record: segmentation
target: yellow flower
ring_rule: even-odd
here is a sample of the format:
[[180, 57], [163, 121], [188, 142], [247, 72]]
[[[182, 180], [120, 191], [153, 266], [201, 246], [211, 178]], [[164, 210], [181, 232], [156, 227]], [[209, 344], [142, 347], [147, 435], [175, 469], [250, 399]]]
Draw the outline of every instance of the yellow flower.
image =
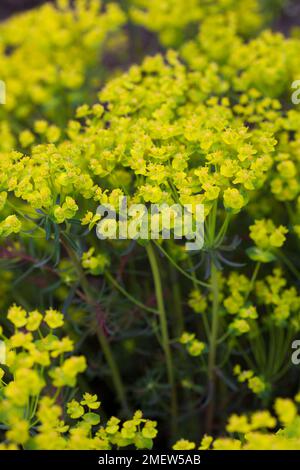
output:
[[3, 191], [1, 192], [0, 193], [0, 211], [2, 211], [6, 203], [7, 199], [7, 192]]
[[10, 337], [9, 343], [12, 348], [17, 348], [22, 347], [26, 349], [27, 348], [32, 344], [33, 337], [31, 333], [28, 333], [18, 332], [16, 333]]
[[77, 419], [81, 417], [84, 413], [84, 408], [74, 399], [68, 403], [67, 406], [67, 412], [70, 417], [74, 419]]
[[192, 341], [193, 341], [194, 337], [195, 339], [195, 334], [186, 332], [184, 332], [181, 336], [179, 341], [180, 341], [181, 344], [187, 344]]
[[81, 220], [82, 225], [89, 225], [89, 230], [93, 230], [92, 229], [100, 219], [101, 218], [100, 214], [94, 214], [90, 211], [89, 210]]
[[16, 215], [11, 215], [7, 217], [1, 222], [0, 223], [0, 236], [6, 237], [9, 235], [13, 233], [19, 233], [22, 227], [22, 225], [20, 221], [17, 217]]
[[250, 326], [248, 322], [244, 319], [236, 319], [230, 324], [230, 327], [237, 335], [241, 335], [246, 333], [250, 331]]
[[184, 439], [180, 439], [180, 440], [176, 442], [177, 443], [172, 446], [173, 450], [191, 450], [195, 449], [196, 446], [195, 443], [192, 442]]
[[272, 221], [263, 219], [261, 220], [256, 220], [254, 224], [250, 226], [250, 236], [254, 241], [259, 248], [263, 249], [278, 248], [282, 246], [286, 239], [285, 235], [288, 233], [287, 227], [282, 226], [276, 227]]
[[248, 381], [248, 385], [251, 390], [256, 394], [259, 395], [265, 391], [266, 389], [266, 385], [264, 381], [259, 377], [251, 377]]
[[194, 311], [196, 313], [202, 313], [206, 310], [207, 306], [207, 302], [205, 297], [201, 294], [199, 290], [193, 290], [190, 294], [188, 304]]
[[74, 387], [76, 382], [76, 378], [78, 374], [83, 372], [86, 368], [86, 359], [82, 356], [77, 357], [72, 357], [66, 360], [61, 367], [57, 367], [49, 371], [49, 375], [52, 377], [54, 386], [59, 387], [67, 386]]
[[289, 399], [278, 398], [275, 402], [274, 408], [282, 424], [287, 425], [291, 423], [295, 418], [297, 414], [297, 409], [294, 403]]
[[48, 126], [48, 122], [44, 120], [38, 120], [40, 121], [35, 121], [34, 126], [34, 130], [39, 134], [44, 134], [47, 130]]
[[108, 256], [104, 253], [99, 253], [95, 255], [94, 254], [95, 250], [94, 248], [90, 248], [87, 252], [83, 253], [82, 258], [82, 265], [84, 268], [89, 270], [91, 274], [96, 275], [102, 274], [105, 270], [108, 265], [109, 267], [109, 260]]
[[61, 327], [64, 323], [63, 318], [63, 314], [55, 310], [51, 309], [50, 309], [45, 312], [44, 322], [45, 321], [49, 327], [53, 329]]
[[30, 146], [35, 140], [34, 134], [29, 130], [25, 130], [21, 132], [19, 138], [21, 145], [21, 146], [25, 148]]
[[54, 339], [51, 343], [51, 357], [57, 357], [62, 354], [73, 351], [74, 347], [74, 342], [67, 337], [65, 337], [60, 340], [56, 340]]
[[119, 425], [120, 421], [119, 419], [115, 417], [111, 417], [108, 421], [107, 424], [106, 429], [105, 429], [108, 434], [112, 435], [116, 434], [119, 430]]
[[158, 432], [156, 428], [157, 424], [156, 421], [153, 421], [147, 420], [144, 425], [144, 426], [142, 430], [142, 436], [147, 439], [153, 439], [157, 436]]
[[35, 310], [28, 313], [28, 317], [26, 325], [26, 329], [29, 331], [36, 331], [39, 327], [43, 319], [43, 317], [39, 311]]
[[251, 430], [253, 430], [265, 428], [274, 428], [276, 425], [276, 419], [267, 411], [260, 411], [253, 413], [251, 417]]
[[21, 445], [24, 445], [29, 438], [29, 422], [23, 419], [17, 419], [10, 423], [12, 427], [6, 433], [6, 437], [8, 440]]
[[7, 316], [8, 320], [12, 323], [18, 328], [20, 328], [26, 325], [27, 321], [27, 314], [25, 310], [18, 306], [14, 305], [9, 309]]
[[296, 403], [300, 403], [300, 393], [299, 391], [295, 397], [295, 401]]
[[44, 367], [46, 367], [50, 365], [50, 357], [48, 352], [46, 351], [40, 351], [33, 342], [27, 349], [29, 350], [30, 358], [33, 362], [33, 363], [38, 364]]
[[66, 219], [70, 219], [73, 218], [76, 213], [78, 209], [78, 207], [75, 201], [72, 197], [68, 196], [67, 196], [65, 201], [62, 206], [56, 206], [54, 209], [54, 216], [56, 220], [57, 223], [63, 223]]
[[188, 352], [191, 356], [197, 357], [201, 355], [205, 348], [205, 343], [202, 342], [196, 339], [194, 339], [188, 346], [187, 348]]
[[247, 417], [245, 416], [232, 415], [230, 418], [226, 428], [228, 432], [233, 433], [237, 432], [238, 433], [247, 433], [251, 428], [248, 421]]
[[280, 174], [283, 178], [288, 179], [295, 177], [297, 172], [295, 165], [292, 161], [288, 160], [282, 162], [277, 165], [277, 169]]
[[239, 211], [245, 206], [246, 202], [243, 196], [242, 195], [237, 189], [233, 188], [229, 188], [224, 191], [223, 199], [224, 197], [224, 204], [225, 208], [231, 209], [235, 211]]
[[204, 435], [204, 436], [201, 441], [201, 443], [199, 449], [200, 450], [208, 450], [210, 447], [213, 441], [213, 437], [212, 437], [208, 435]]
[[270, 242], [271, 246], [277, 248], [281, 247], [284, 243], [286, 239], [286, 236], [285, 236], [288, 232], [288, 231], [285, 227], [281, 226], [277, 228], [276, 228], [272, 234], [270, 236]]
[[213, 444], [213, 446], [214, 450], [240, 450], [242, 446], [241, 442], [235, 439], [223, 438], [219, 438], [221, 439], [216, 439]]
[[11, 382], [5, 387], [4, 391], [5, 397], [12, 401], [12, 402], [18, 406], [22, 406], [27, 405], [28, 397], [38, 395], [41, 391], [45, 384], [43, 379], [39, 376], [38, 372], [30, 369], [25, 368], [21, 368], [16, 371], [15, 380]]
[[98, 409], [100, 406], [100, 401], [97, 401], [97, 395], [93, 395], [88, 393], [86, 393], [83, 395], [83, 399], [80, 403], [82, 404], [80, 405], [85, 405], [89, 407], [87, 408], [94, 409]]

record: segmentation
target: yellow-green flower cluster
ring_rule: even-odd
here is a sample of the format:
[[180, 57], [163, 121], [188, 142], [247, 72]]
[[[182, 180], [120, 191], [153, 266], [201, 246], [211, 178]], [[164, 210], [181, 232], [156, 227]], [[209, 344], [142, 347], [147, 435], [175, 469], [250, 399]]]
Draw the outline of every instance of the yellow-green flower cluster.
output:
[[109, 266], [109, 259], [107, 255], [103, 253], [99, 253], [95, 256], [95, 248], [90, 248], [88, 252], [83, 253], [82, 260], [82, 264], [83, 268], [93, 275], [98, 275], [103, 273], [105, 269]]
[[[180, 47], [179, 51], [151, 56], [107, 82], [95, 101], [94, 92], [103, 78], [98, 63], [110, 34], [120, 28], [124, 14], [112, 3], [105, 9], [96, 1], [76, 0], [72, 9], [67, 1], [61, 0], [54, 6], [48, 5], [15, 18], [0, 26], [0, 74], [10, 89], [6, 106], [1, 106], [0, 141], [0, 238], [18, 237], [18, 243], [2, 239], [1, 258], [11, 260], [19, 274], [27, 262], [43, 273], [41, 281], [54, 298], [52, 305], [68, 304], [68, 324], [64, 326], [64, 315], [56, 309], [26, 311], [14, 304], [3, 323], [8, 339], [0, 332], [7, 346], [7, 364], [0, 369], [0, 421], [6, 441], [2, 448], [107, 449], [126, 447], [151, 448], [157, 423], [144, 419], [140, 411], [122, 424], [116, 416], [102, 424], [100, 401], [93, 391], [72, 394], [70, 401], [64, 401], [66, 389], [76, 389], [79, 375], [87, 370], [87, 357], [74, 355], [73, 341], [58, 329], [80, 334], [91, 320], [99, 327], [96, 292], [99, 287], [108, 318], [119, 332], [126, 323], [143, 322], [142, 315], [127, 315], [127, 305], [118, 294], [111, 295], [110, 283], [138, 309], [160, 314], [160, 322], [147, 316], [148, 344], [158, 339], [166, 355], [170, 384], [163, 389], [172, 396], [170, 411], [176, 411], [176, 393], [202, 394], [212, 384], [217, 393], [219, 379], [229, 385], [222, 368], [243, 350], [245, 361], [234, 368], [235, 381], [244, 393], [253, 392], [261, 401], [268, 400], [276, 382], [286, 374], [287, 347], [299, 325], [300, 296], [280, 264], [299, 277], [298, 271], [284, 254], [289, 246], [296, 254], [300, 223], [300, 109], [289, 109], [287, 102], [293, 79], [298, 79], [300, 40], [267, 31], [251, 38], [263, 23], [256, 0], [241, 0], [148, 2], [134, 0], [130, 13], [132, 20], [159, 33], [161, 42]], [[122, 219], [107, 219], [105, 226], [96, 206], [109, 205], [118, 211], [120, 199], [126, 196], [128, 204], [190, 204], [194, 215], [196, 204], [204, 204], [205, 244], [201, 253], [186, 253], [182, 245], [170, 241], [146, 246], [154, 281], [145, 276], [134, 277], [145, 267], [142, 247], [126, 241], [106, 243], [96, 239], [96, 224], [98, 235], [116, 227], [121, 233]], [[250, 416], [231, 416], [227, 430], [233, 436], [215, 440], [205, 435], [200, 448], [226, 449], [299, 446], [299, 418], [294, 402], [278, 399], [274, 407], [285, 430], [276, 435], [263, 432], [279, 425], [267, 410]], [[139, 350], [137, 337], [117, 344], [106, 339], [104, 328], [96, 332], [121, 403], [129, 385], [122, 364], [118, 372], [118, 358]], [[161, 233], [173, 211], [167, 207], [160, 216], [149, 215], [148, 219]], [[196, 444], [182, 439], [173, 447], [178, 450], [196, 448]], [[183, 43], [187, 28], [201, 26], [197, 35], [191, 30], [193, 40]], [[215, 415], [222, 406], [215, 395], [210, 404]], [[173, 286], [161, 286], [168, 277], [170, 260]], [[182, 344], [188, 353], [176, 355], [175, 342]], [[151, 245], [165, 254], [156, 261]], [[128, 254], [116, 261], [120, 246]], [[151, 293], [154, 285], [157, 298], [157, 311]], [[46, 37], [40, 25], [46, 24], [50, 32]], [[30, 293], [25, 292], [24, 299], [31, 305]], [[74, 313], [74, 303], [80, 300], [80, 309]], [[7, 294], [7, 278], [0, 290]], [[151, 381], [145, 393], [156, 389]], [[269, 262], [277, 265], [270, 275]], [[242, 237], [241, 246], [235, 239], [230, 235]], [[107, 268], [118, 273], [116, 281]], [[169, 325], [175, 339], [168, 338]], [[159, 381], [165, 379], [159, 369]], [[32, 35], [23, 34], [30, 27]]]
[[[229, 22], [223, 17], [212, 17], [210, 26], [201, 31], [197, 39], [186, 43], [182, 47], [182, 55], [194, 69], [201, 70], [213, 59], [216, 63], [216, 67], [221, 70], [225, 77], [230, 80], [232, 89], [236, 92], [242, 93], [240, 102], [236, 108], [237, 111], [246, 113], [252, 110], [253, 119], [255, 113], [276, 117], [281, 107], [279, 102], [275, 98], [283, 97], [287, 92], [291, 94], [291, 85], [297, 78], [297, 68], [299, 61], [297, 50], [299, 46], [299, 38], [286, 38], [281, 34], [267, 30], [248, 42], [244, 42], [237, 34], [237, 25]], [[288, 113], [290, 126], [295, 120], [295, 113], [293, 109]], [[221, 33], [225, 41], [216, 41]], [[219, 29], [212, 27], [217, 20]], [[280, 124], [275, 120], [274, 125]]]
[[[140, 67], [133, 66], [127, 74], [110, 82], [99, 95], [101, 101], [107, 103], [107, 109], [99, 118], [98, 111], [90, 110], [87, 120], [87, 127], [84, 133], [72, 134], [73, 141], [85, 145], [84, 156], [93, 177], [106, 178], [113, 189], [110, 194], [98, 192], [100, 203], [110, 203], [115, 207], [119, 197], [126, 195], [131, 198], [129, 202], [174, 203], [189, 204], [204, 203], [207, 214], [215, 200], [222, 199], [226, 210], [233, 213], [239, 212], [248, 202], [250, 192], [262, 186], [272, 165], [272, 155], [276, 142], [271, 133], [258, 127], [250, 131], [241, 120], [237, 120], [229, 106], [228, 99], [209, 98], [212, 91], [219, 95], [226, 90], [227, 84], [216, 75], [212, 64], [205, 72], [190, 72], [178, 59], [176, 55], [170, 52], [166, 63], [161, 56], [146, 59]], [[111, 173], [125, 170], [129, 174], [120, 188], [117, 179]], [[130, 184], [130, 174], [134, 175], [134, 185]], [[101, 161], [96, 157], [101, 153]]]
[[283, 226], [276, 227], [271, 220], [256, 220], [254, 224], [250, 228], [250, 238], [255, 242], [256, 246], [264, 250], [269, 250], [275, 248], [280, 248], [284, 243], [286, 239], [286, 235], [288, 232], [287, 228]]
[[206, 311], [207, 305], [207, 301], [206, 299], [201, 293], [198, 289], [196, 289], [190, 292], [189, 298], [188, 305], [192, 308], [195, 313], [202, 313]]
[[244, 306], [245, 300], [246, 295], [249, 290], [250, 286], [250, 282], [248, 278], [244, 275], [240, 275], [236, 272], [232, 272], [229, 276], [227, 280], [227, 285], [229, 289], [230, 295], [225, 298], [223, 303], [226, 310], [229, 314], [234, 315], [238, 314]]
[[[278, 398], [275, 402], [274, 409], [278, 418], [274, 417], [268, 410], [256, 411], [249, 416], [245, 415], [232, 415], [229, 419], [226, 429], [231, 437], [221, 437], [214, 440], [211, 436], [205, 435], [202, 440], [199, 449], [202, 450], [212, 449], [217, 450], [300, 450], [300, 417], [298, 411], [297, 402], [298, 398], [295, 396], [295, 401], [285, 398]], [[196, 448], [196, 443], [182, 439], [173, 446], [173, 450], [191, 450]]]
[[[95, 223], [90, 213], [95, 213], [96, 203], [111, 204], [116, 207], [121, 196], [129, 195], [129, 202], [158, 203], [204, 204], [207, 214], [215, 201], [221, 200], [229, 213], [237, 213], [248, 204], [249, 194], [264, 184], [273, 163], [272, 156], [276, 142], [271, 132], [259, 124], [250, 130], [242, 120], [236, 118], [227, 98], [211, 97], [211, 92], [222, 95], [228, 85], [217, 75], [213, 64], [204, 71], [192, 72], [182, 64], [175, 53], [170, 52], [166, 60], [160, 55], [146, 59], [140, 67], [134, 66], [124, 75], [108, 83], [99, 96], [101, 102], [107, 103], [106, 110], [99, 104], [85, 110], [87, 123], [83, 128], [80, 122], [71, 121], [67, 130], [69, 140], [56, 145], [52, 144], [38, 145], [34, 147], [30, 158], [17, 152], [2, 154], [0, 168], [5, 175], [0, 188], [26, 202], [33, 209], [40, 209], [59, 224], [75, 215], [78, 207], [86, 206], [82, 199], [91, 201], [82, 223]], [[122, 184], [120, 188], [118, 174], [122, 174]]]
[[243, 383], [247, 383], [248, 387], [253, 393], [257, 395], [261, 395], [266, 391], [267, 387], [267, 385], [263, 378], [261, 377], [256, 376], [252, 370], [246, 370], [242, 371], [240, 366], [236, 365], [234, 369], [234, 374], [237, 376], [238, 382]]
[[[71, 116], [75, 107], [81, 103], [89, 102], [104, 75], [104, 69], [100, 61], [103, 54], [103, 47], [112, 34], [119, 30], [125, 19], [123, 12], [116, 4], [110, 3], [103, 14], [101, 2], [97, 0], [77, 0], [71, 4], [68, 0], [58, 0], [55, 5], [47, 3], [39, 8], [18, 15], [0, 24], [0, 78], [5, 82], [7, 91], [6, 104], [0, 108], [0, 126], [1, 148], [7, 150], [18, 144], [25, 148], [33, 143], [34, 135], [28, 126], [35, 120], [46, 118], [62, 127]], [[49, 139], [55, 139], [54, 134], [58, 133], [59, 129], [50, 127], [46, 131]], [[23, 128], [24, 130], [18, 139], [18, 134]], [[35, 129], [37, 138], [40, 130]]]
[[132, 0], [130, 3], [130, 15], [133, 21], [151, 31], [157, 33], [162, 44], [169, 47], [175, 47], [179, 45], [186, 39], [197, 33], [197, 29], [201, 24], [201, 28], [205, 27], [207, 18], [220, 16], [225, 17], [228, 21], [232, 21], [236, 22], [240, 33], [246, 36], [251, 35], [259, 29], [264, 21], [258, 0], [248, 0], [244, 1], [238, 0], [210, 0], [203, 2], [199, 0], [173, 0], [163, 1], [155, 0], [150, 3], [145, 0]]
[[16, 215], [10, 215], [0, 222], [0, 237], [6, 237], [13, 233], [19, 233], [21, 229], [22, 225], [20, 221]]
[[122, 423], [114, 416], [102, 425], [100, 416], [96, 411], [101, 406], [97, 396], [86, 392], [79, 401], [74, 399], [61, 405], [59, 397], [67, 387], [76, 388], [78, 375], [87, 369], [86, 359], [82, 356], [70, 356], [74, 348], [73, 342], [67, 337], [53, 331], [63, 326], [63, 314], [50, 308], [43, 314], [36, 310], [29, 312], [14, 304], [8, 312], [7, 319], [14, 328], [14, 333], [6, 339], [1, 326], [0, 336], [5, 342], [7, 352], [5, 362], [0, 369], [0, 422], [6, 438], [0, 445], [0, 449], [15, 449], [19, 448], [41, 450], [63, 449], [67, 450], [104, 450], [132, 446], [138, 449], [151, 448], [157, 434], [156, 422], [144, 419], [141, 411], [137, 411], [131, 420]]
[[201, 355], [205, 349], [205, 343], [202, 342], [195, 338], [195, 334], [193, 333], [184, 332], [181, 336], [180, 339], [180, 343], [186, 347], [188, 354], [192, 356], [197, 357]]
[[300, 298], [296, 289], [295, 286], [289, 287], [287, 286], [287, 282], [283, 275], [282, 271], [279, 269], [275, 269], [272, 274], [268, 276], [263, 280], [256, 282], [257, 303], [268, 306], [271, 311], [271, 318], [273, 318], [277, 324], [281, 325], [289, 321], [293, 325], [296, 330], [299, 328], [299, 322], [298, 315], [300, 304]]

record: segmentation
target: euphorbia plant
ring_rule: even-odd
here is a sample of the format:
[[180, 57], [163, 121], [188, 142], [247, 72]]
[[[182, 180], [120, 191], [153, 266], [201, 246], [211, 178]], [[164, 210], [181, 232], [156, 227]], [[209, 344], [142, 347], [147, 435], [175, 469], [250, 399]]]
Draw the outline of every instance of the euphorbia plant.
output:
[[[123, 42], [120, 30], [126, 19], [120, 7], [114, 3], [108, 3], [104, 12], [100, 1], [88, 0], [77, 0], [71, 4], [68, 0], [57, 0], [54, 4], [47, 3], [39, 8], [19, 14], [0, 24], [0, 77], [5, 83], [7, 92], [5, 106], [0, 107], [0, 125], [1, 147], [4, 151], [16, 147], [27, 148], [34, 140], [34, 135], [47, 135], [50, 142], [57, 142], [68, 120], [72, 117], [77, 106], [86, 102], [92, 102], [98, 88], [105, 78], [107, 71], [103, 63], [104, 49], [112, 48]], [[45, 120], [49, 120], [52, 125], [47, 126]], [[34, 127], [33, 121], [37, 121]]]
[[[276, 8], [269, 9], [265, 9], [264, 0], [214, 0], [209, 0], [204, 2], [199, 0], [189, 0], [185, 2], [181, 0], [170, 0], [167, 2], [163, 2], [156, 0], [150, 3], [145, 0], [132, 0], [128, 2], [129, 4], [129, 11], [132, 21], [158, 34], [159, 39], [164, 46], [169, 47], [178, 47], [184, 42], [196, 35], [199, 29], [204, 28], [208, 19], [208, 23], [210, 18], [223, 17], [227, 22], [231, 21], [237, 25], [240, 34], [245, 37], [251, 36], [258, 32], [261, 27], [269, 23], [272, 18], [272, 14], [276, 15]], [[285, 0], [279, 0], [283, 4]]]
[[43, 314], [36, 310], [28, 312], [15, 305], [10, 308], [7, 317], [8, 323], [7, 327], [13, 330], [8, 338], [1, 327], [0, 334], [6, 345], [6, 364], [0, 367], [0, 414], [1, 430], [5, 432], [5, 438], [1, 444], [1, 450], [12, 450], [20, 448], [39, 450], [107, 450], [131, 446], [139, 449], [152, 447], [152, 440], [157, 434], [155, 422], [144, 419], [141, 411], [137, 411], [131, 420], [121, 423], [117, 417], [111, 417], [103, 426], [98, 410], [101, 404], [97, 396], [86, 392], [80, 399], [76, 399], [77, 376], [85, 371], [87, 364], [83, 356], [68, 356], [73, 352], [74, 344], [70, 338], [60, 333], [64, 324], [63, 316], [60, 312], [50, 309]]
[[[1, 154], [1, 213], [0, 232], [3, 239], [2, 257], [7, 263], [6, 269], [14, 269], [13, 281], [18, 288], [8, 294], [32, 309], [40, 306], [61, 308], [67, 319], [66, 327], [74, 336], [78, 349], [91, 359], [86, 377], [92, 388], [98, 380], [113, 393], [124, 415], [137, 405], [148, 414], [164, 421], [175, 437], [181, 417], [188, 435], [199, 436], [204, 430], [216, 434], [234, 404], [238, 411], [252, 398], [266, 406], [271, 403], [279, 385], [288, 377], [291, 388], [296, 387], [288, 355], [290, 344], [299, 327], [299, 297], [295, 279], [299, 279], [298, 258], [292, 263], [290, 252], [297, 250], [299, 231], [299, 109], [290, 109], [289, 88], [299, 69], [299, 40], [267, 32], [248, 42], [243, 41], [235, 22], [227, 23], [227, 17], [215, 16], [203, 23], [199, 37], [183, 45], [179, 54], [172, 51], [149, 58], [108, 82], [99, 94], [99, 101], [91, 106], [83, 104], [54, 143], [47, 122], [38, 120], [33, 125], [27, 154], [14, 151]], [[101, 216], [96, 207], [109, 204], [118, 211], [120, 197], [130, 204], [191, 205], [194, 214], [196, 205], [204, 205], [204, 244], [201, 250], [188, 252], [181, 241], [152, 239], [149, 235], [140, 240], [99, 240]], [[83, 403], [78, 402], [70, 407], [76, 415]], [[38, 302], [35, 290], [42, 283]], [[162, 217], [160, 231], [166, 228]], [[219, 34], [225, 38], [220, 46]]]
[[[294, 402], [289, 399], [278, 398], [275, 403], [274, 407], [277, 417], [276, 419], [268, 410], [256, 411], [251, 416], [234, 414], [229, 419], [226, 429], [230, 436], [219, 438], [215, 440], [210, 436], [206, 434], [202, 439], [198, 450], [207, 450], [212, 448], [215, 450], [300, 450], [300, 425], [299, 416], [297, 404], [299, 403], [299, 395], [297, 395]], [[196, 449], [196, 444], [181, 438], [173, 447], [174, 450], [192, 450]]]

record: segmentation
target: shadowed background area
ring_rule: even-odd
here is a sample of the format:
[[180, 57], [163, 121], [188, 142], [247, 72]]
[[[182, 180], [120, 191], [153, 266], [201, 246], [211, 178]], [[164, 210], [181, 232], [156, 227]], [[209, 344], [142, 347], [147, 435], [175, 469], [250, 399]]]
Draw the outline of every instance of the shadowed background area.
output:
[[[35, 7], [44, 3], [45, 3], [45, 0], [1, 0], [0, 9], [0, 18], [5, 18], [16, 12], [24, 10]], [[47, 1], [51, 1], [53, 0], [49, 0]]]
[[[286, 4], [283, 8], [281, 12], [280, 16], [274, 24], [273, 28], [288, 34], [291, 27], [296, 26], [300, 26], [300, 4], [299, 0], [288, 0]], [[47, 2], [53, 3], [56, 0], [1, 0], [0, 7], [0, 19], [4, 19], [8, 17], [12, 14], [32, 8], [33, 8]], [[266, 9], [275, 7], [274, 3], [281, 3], [281, 0], [263, 0]], [[123, 3], [119, 0], [111, 0], [117, 3]]]

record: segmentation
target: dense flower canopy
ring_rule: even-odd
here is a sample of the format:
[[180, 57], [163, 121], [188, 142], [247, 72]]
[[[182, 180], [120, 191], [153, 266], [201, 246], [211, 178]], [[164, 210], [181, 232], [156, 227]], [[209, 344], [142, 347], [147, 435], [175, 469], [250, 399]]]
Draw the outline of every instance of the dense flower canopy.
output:
[[[7, 103], [0, 106], [0, 303], [2, 311], [0, 335], [7, 352], [0, 369], [0, 432], [2, 449], [78, 449], [151, 448], [158, 431], [175, 450], [212, 449], [299, 449], [299, 391], [290, 354], [300, 326], [299, 260], [300, 214], [300, 109], [291, 98], [300, 68], [300, 41], [298, 31], [288, 37], [268, 29], [275, 11], [262, 8], [265, 2], [223, 0], [202, 2], [195, 0], [105, 2], [78, 0], [72, 5], [62, 0], [13, 17], [0, 25], [0, 78], [7, 86]], [[114, 221], [104, 224], [97, 207], [111, 205], [118, 213], [123, 197], [127, 203], [173, 207], [189, 205], [195, 221], [199, 203], [204, 206], [204, 244], [201, 250], [189, 253], [180, 240], [142, 239], [104, 240]], [[171, 210], [165, 208], [161, 218], [149, 215], [160, 233], [169, 226]], [[157, 34], [156, 51], [147, 57], [136, 45], [152, 38]], [[108, 417], [113, 406], [123, 419]], [[123, 221], [120, 212], [116, 222], [120, 231]]]

